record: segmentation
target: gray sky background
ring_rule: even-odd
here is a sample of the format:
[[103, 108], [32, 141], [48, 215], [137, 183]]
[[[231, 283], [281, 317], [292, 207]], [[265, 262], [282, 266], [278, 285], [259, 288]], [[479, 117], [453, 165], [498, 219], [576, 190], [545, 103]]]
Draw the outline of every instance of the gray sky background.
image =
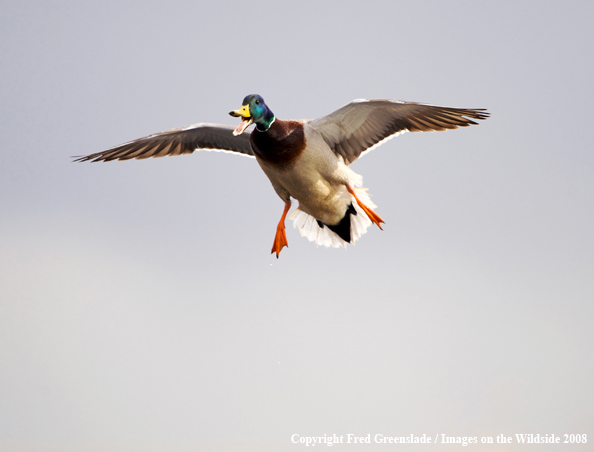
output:
[[[593, 442], [594, 159], [591, 136], [594, 98], [594, 2], [367, 1], [356, 5], [342, 1], [265, 2], [131, 1], [72, 2], [19, 0], [0, 4], [0, 451], [308, 451], [290, 441], [291, 435], [352, 434], [482, 436], [523, 433], [587, 434]], [[395, 98], [459, 107], [488, 108], [493, 116], [479, 126], [445, 133], [403, 134], [354, 164], [386, 223], [383, 233], [374, 227], [349, 250], [316, 248], [287, 223], [288, 246], [277, 261], [269, 253], [283, 205], [254, 160], [211, 152], [146, 161], [74, 164], [69, 156], [92, 153], [155, 132], [200, 122], [238, 123], [227, 115], [249, 93], [260, 93], [280, 119], [324, 116], [354, 98]], [[439, 450], [512, 451], [587, 451], [591, 445], [525, 446], [476, 445]], [[344, 445], [329, 450], [437, 450], [415, 446]]]

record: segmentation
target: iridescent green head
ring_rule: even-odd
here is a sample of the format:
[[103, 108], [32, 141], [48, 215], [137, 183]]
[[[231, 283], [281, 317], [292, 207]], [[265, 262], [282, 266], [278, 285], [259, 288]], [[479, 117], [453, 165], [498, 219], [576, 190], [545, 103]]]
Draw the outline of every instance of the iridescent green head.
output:
[[238, 127], [233, 132], [234, 135], [239, 135], [244, 132], [247, 127], [255, 122], [257, 130], [262, 132], [267, 130], [275, 120], [275, 116], [265, 103], [263, 98], [259, 95], [255, 94], [251, 94], [244, 98], [241, 109], [229, 112], [230, 116], [241, 117], [242, 121]]

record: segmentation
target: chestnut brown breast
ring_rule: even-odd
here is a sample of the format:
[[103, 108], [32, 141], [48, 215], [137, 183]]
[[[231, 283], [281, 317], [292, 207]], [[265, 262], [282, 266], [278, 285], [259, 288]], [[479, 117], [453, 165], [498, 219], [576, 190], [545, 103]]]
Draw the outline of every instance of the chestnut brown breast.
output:
[[283, 167], [291, 164], [296, 161], [303, 151], [306, 145], [303, 124], [297, 121], [283, 121], [276, 119], [266, 132], [260, 132], [256, 129], [251, 134], [251, 145], [255, 156], [273, 165]]

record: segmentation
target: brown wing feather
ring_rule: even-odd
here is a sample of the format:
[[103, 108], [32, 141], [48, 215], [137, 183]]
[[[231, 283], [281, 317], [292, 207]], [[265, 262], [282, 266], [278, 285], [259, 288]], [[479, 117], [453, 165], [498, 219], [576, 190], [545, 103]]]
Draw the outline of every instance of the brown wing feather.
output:
[[333, 151], [338, 155], [342, 156], [347, 164], [353, 163], [363, 153], [384, 140], [402, 132], [409, 131], [414, 132], [441, 131], [478, 124], [472, 119], [481, 120], [487, 119], [490, 115], [483, 109], [467, 109], [437, 106], [433, 105], [393, 100], [363, 100], [352, 102], [324, 117], [311, 121], [310, 125], [314, 130], [318, 131]]
[[232, 134], [234, 128], [230, 126], [213, 124], [197, 124], [186, 128], [176, 129], [151, 135], [96, 153], [76, 158], [75, 162], [90, 161], [104, 161], [138, 159], [161, 157], [168, 155], [172, 156], [192, 153], [196, 150], [216, 150], [233, 152], [253, 157], [253, 152], [250, 143], [250, 131], [246, 132], [237, 137]]

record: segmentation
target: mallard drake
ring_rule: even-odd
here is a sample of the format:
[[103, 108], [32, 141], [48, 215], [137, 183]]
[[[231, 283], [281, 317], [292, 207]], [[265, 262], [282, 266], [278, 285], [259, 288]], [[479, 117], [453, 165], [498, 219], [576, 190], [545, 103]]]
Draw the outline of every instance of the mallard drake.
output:
[[[363, 155], [390, 139], [404, 132], [440, 131], [478, 124], [472, 120], [482, 120], [490, 117], [485, 109], [462, 109], [395, 100], [355, 100], [330, 114], [314, 120], [281, 120], [276, 117], [260, 95], [254, 94], [245, 97], [240, 108], [228, 114], [242, 119], [236, 128], [225, 125], [202, 123], [151, 135], [93, 154], [78, 157], [75, 161], [104, 161], [138, 159], [189, 154], [197, 150], [225, 151], [255, 158], [284, 204], [284, 211], [278, 224], [271, 253], [276, 253], [277, 259], [283, 247], [288, 246], [285, 230], [285, 220], [291, 205], [291, 197], [300, 203], [290, 217], [302, 235], [319, 245], [337, 247], [356, 242], [372, 223], [381, 229], [382, 219], [374, 210], [376, 206], [371, 201], [366, 189], [362, 188], [362, 177], [351, 170], [350, 165]], [[253, 131], [245, 131], [251, 124], [255, 124]]]

